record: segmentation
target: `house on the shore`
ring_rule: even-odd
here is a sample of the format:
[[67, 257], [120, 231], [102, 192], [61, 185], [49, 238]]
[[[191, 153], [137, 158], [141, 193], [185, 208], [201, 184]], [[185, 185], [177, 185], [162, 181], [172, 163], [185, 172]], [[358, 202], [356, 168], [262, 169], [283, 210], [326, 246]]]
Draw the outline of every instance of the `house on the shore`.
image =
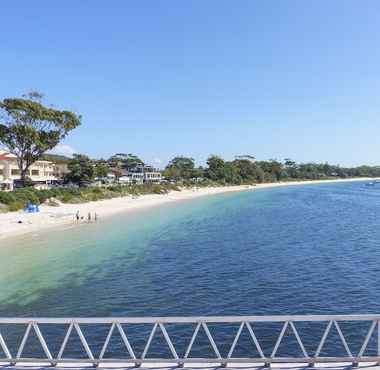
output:
[[[16, 156], [0, 149], [0, 190], [11, 191], [17, 186], [21, 178]], [[55, 173], [56, 170], [53, 162], [44, 160], [39, 160], [32, 165], [29, 170], [28, 176], [33, 183], [35, 187], [41, 189], [49, 187], [50, 184], [57, 180]]]
[[64, 180], [65, 176], [70, 173], [70, 171], [68, 167], [68, 163], [55, 163], [53, 164], [54, 170], [54, 175], [56, 179], [61, 181]]
[[127, 176], [129, 177], [132, 184], [155, 183], [160, 183], [162, 180], [162, 175], [160, 171], [152, 166], [148, 165], [143, 165], [141, 164], [129, 169], [127, 172]]
[[[152, 166], [139, 164], [133, 167], [121, 171], [115, 169], [114, 173], [119, 172], [119, 176], [117, 180], [121, 184], [127, 185], [132, 184], [141, 185], [145, 183], [154, 183], [158, 184], [162, 182], [162, 175], [160, 171]], [[116, 180], [115, 176], [113, 178]]]

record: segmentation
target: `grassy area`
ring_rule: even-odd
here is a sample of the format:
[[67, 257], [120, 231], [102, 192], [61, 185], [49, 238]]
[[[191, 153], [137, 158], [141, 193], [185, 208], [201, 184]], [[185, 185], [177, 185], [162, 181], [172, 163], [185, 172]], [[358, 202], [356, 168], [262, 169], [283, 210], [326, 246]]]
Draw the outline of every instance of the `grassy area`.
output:
[[53, 200], [57, 200], [64, 203], [82, 203], [125, 196], [135, 195], [136, 196], [146, 194], [164, 194], [170, 191], [180, 191], [180, 187], [170, 184], [157, 185], [159, 184], [145, 184], [143, 185], [122, 186], [118, 185], [106, 187], [80, 188], [54, 188], [47, 190], [37, 190], [33, 188], [24, 188], [9, 192], [0, 192], [0, 210], [5, 211], [16, 211], [25, 208], [29, 201], [35, 204], [39, 204], [46, 203], [53, 206], [58, 204]]

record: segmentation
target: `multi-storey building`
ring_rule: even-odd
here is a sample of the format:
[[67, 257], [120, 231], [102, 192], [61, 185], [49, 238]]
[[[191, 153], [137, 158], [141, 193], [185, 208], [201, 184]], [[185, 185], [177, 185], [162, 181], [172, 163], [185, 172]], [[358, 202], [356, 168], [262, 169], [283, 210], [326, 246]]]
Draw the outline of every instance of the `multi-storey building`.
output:
[[146, 183], [160, 183], [162, 179], [162, 175], [160, 171], [152, 166], [146, 165], [139, 165], [127, 171], [129, 176], [130, 176], [132, 184], [133, 183], [139, 184]]
[[[0, 190], [12, 190], [17, 184], [20, 180], [20, 171], [18, 167], [16, 156], [7, 152], [0, 150]], [[43, 160], [39, 160], [32, 165], [29, 170], [28, 176], [36, 187], [42, 188], [46, 187], [57, 179], [55, 175], [55, 166], [53, 162]]]
[[146, 183], [160, 183], [162, 180], [162, 175], [159, 170], [147, 165], [136, 165], [138, 166], [121, 171], [121, 175], [118, 179], [118, 182], [124, 184], [136, 184], [140, 185]]

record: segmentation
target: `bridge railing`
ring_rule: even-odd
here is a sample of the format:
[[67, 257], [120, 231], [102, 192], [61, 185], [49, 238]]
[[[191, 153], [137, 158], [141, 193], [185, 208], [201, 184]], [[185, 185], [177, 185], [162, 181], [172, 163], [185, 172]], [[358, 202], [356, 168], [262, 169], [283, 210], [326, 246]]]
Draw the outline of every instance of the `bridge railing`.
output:
[[[296, 315], [294, 316], [227, 316], [205, 317], [157, 317], [127, 318], [123, 317], [103, 318], [0, 318], [0, 351], [3, 355], [0, 359], [0, 363], [11, 365], [19, 365], [23, 363], [31, 363], [46, 364], [54, 366], [68, 363], [100, 365], [105, 364], [133, 364], [137, 366], [146, 363], [168, 363], [180, 366], [189, 363], [215, 363], [222, 366], [241, 363], [262, 364], [269, 366], [274, 363], [304, 363], [312, 366], [317, 363], [347, 362], [357, 365], [362, 362], [371, 363], [380, 363], [380, 315]], [[126, 327], [130, 324], [143, 324], [151, 327], [149, 336], [141, 354], [137, 355], [130, 341], [129, 333]], [[277, 323], [281, 324], [281, 330], [275, 340], [270, 352], [264, 351], [261, 342], [263, 338], [257, 338], [255, 325]], [[167, 326], [172, 324], [191, 325], [193, 332], [186, 346], [186, 350], [180, 353], [168, 332]], [[341, 327], [343, 322], [349, 322], [353, 324], [366, 323], [366, 334], [360, 341], [360, 348], [355, 351], [350, 347]], [[315, 350], [311, 353], [307, 351], [304, 342], [304, 337], [296, 328], [303, 323], [311, 323], [320, 321], [324, 328], [321, 336], [316, 337], [315, 333], [311, 333], [316, 344]], [[236, 331], [233, 336], [231, 343], [222, 343], [228, 346], [228, 353], [223, 354], [219, 347], [217, 338], [210, 332], [210, 326], [215, 324], [224, 325], [236, 325]], [[83, 326], [100, 326], [107, 326], [107, 334], [97, 354], [95, 354], [82, 330]], [[65, 334], [60, 344], [58, 352], [53, 354], [46, 336], [41, 332], [41, 327], [52, 327], [65, 325]], [[346, 353], [342, 356], [321, 357], [321, 352], [331, 331], [335, 329], [339, 341]], [[278, 350], [283, 341], [286, 332], [290, 332], [299, 347], [301, 356], [287, 357], [278, 357]], [[169, 349], [170, 356], [159, 358], [151, 358], [147, 356], [153, 340], [160, 331]], [[204, 333], [213, 353], [212, 357], [191, 357], [190, 355], [200, 331]], [[24, 325], [25, 330], [16, 351], [11, 351], [7, 336], [3, 334], [2, 328]], [[77, 335], [83, 348], [85, 357], [65, 358], [64, 353], [71, 335]], [[105, 355], [115, 334], [121, 337], [124, 351], [128, 358], [106, 358]], [[247, 336], [257, 355], [248, 354], [242, 357], [233, 357], [238, 342], [244, 332]], [[24, 352], [26, 343], [32, 334], [36, 337], [43, 353], [43, 357], [25, 356]], [[365, 355], [369, 342], [374, 336], [376, 341], [376, 354], [371, 356]]]

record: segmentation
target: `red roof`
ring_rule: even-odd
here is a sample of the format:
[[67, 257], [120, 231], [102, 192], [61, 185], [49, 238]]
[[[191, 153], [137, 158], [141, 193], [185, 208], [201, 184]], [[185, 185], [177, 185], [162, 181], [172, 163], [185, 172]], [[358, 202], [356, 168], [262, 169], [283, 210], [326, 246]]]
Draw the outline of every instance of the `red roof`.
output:
[[14, 157], [9, 153], [0, 153], [0, 160], [14, 159]]

